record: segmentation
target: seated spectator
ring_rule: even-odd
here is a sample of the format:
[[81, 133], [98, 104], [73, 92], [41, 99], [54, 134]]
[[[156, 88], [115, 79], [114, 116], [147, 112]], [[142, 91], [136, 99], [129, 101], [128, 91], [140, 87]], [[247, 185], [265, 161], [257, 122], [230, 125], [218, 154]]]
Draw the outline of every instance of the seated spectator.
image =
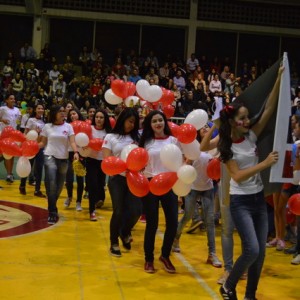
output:
[[184, 89], [185, 89], [186, 85], [186, 81], [182, 75], [181, 69], [180, 71], [179, 69], [176, 73], [176, 74], [173, 78], [174, 85], [175, 83], [180, 91]]
[[151, 67], [150, 66], [149, 72], [146, 76], [145, 78], [150, 84], [150, 80], [152, 80], [155, 85], [158, 85], [159, 83], [159, 78], [157, 74], [155, 72], [155, 68]]
[[141, 79], [142, 79], [140, 75], [139, 76], [139, 72], [138, 68], [134, 68], [136, 69], [133, 69], [131, 74], [128, 78], [128, 79], [129, 82], [133, 82], [135, 84]]
[[209, 87], [209, 92], [213, 95], [215, 95], [216, 91], [218, 93], [222, 92], [222, 85], [220, 80], [219, 79], [219, 75], [217, 74], [216, 73], [211, 81], [210, 80]]
[[24, 85], [23, 80], [21, 78], [20, 73], [16, 73], [15, 79], [14, 77], [11, 82], [14, 93], [17, 101], [21, 101], [23, 97], [23, 93]]
[[21, 48], [20, 51], [20, 60], [23, 62], [32, 62], [36, 60], [37, 55], [35, 49], [26, 42]]

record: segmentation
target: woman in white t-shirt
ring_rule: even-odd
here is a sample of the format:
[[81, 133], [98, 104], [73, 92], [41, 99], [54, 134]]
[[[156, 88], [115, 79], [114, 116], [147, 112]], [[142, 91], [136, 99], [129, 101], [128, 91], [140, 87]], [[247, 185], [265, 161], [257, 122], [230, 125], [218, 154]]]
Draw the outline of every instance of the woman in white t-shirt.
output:
[[[9, 126], [14, 127], [12, 128], [17, 129], [18, 122], [21, 120], [21, 113], [20, 111], [15, 105], [16, 102], [14, 94], [7, 94], [5, 101], [6, 102], [6, 106], [4, 106], [0, 107], [0, 133], [1, 133], [4, 127]], [[7, 173], [7, 175], [6, 179], [7, 183], [13, 183], [14, 179], [13, 174], [14, 156], [10, 159], [4, 159], [4, 162]]]
[[[219, 268], [223, 265], [216, 255], [215, 234], [214, 209], [214, 184], [212, 179], [207, 176], [207, 167], [210, 160], [216, 155], [216, 151], [211, 150], [210, 152], [200, 152], [199, 158], [193, 161], [192, 165], [195, 169], [197, 173], [197, 178], [192, 184], [191, 192], [185, 197], [185, 208], [183, 216], [179, 222], [175, 239], [173, 245], [173, 252], [180, 252], [179, 241], [183, 230], [188, 221], [192, 218], [196, 208], [197, 202], [200, 198], [202, 206], [202, 210], [207, 233], [208, 253], [207, 263], [211, 264], [215, 267]], [[200, 130], [197, 139], [200, 142], [207, 133], [209, 128], [208, 123], [202, 128]]]
[[58, 216], [57, 201], [63, 188], [67, 172], [69, 152], [69, 142], [74, 152], [74, 159], [78, 160], [79, 156], [75, 142], [74, 133], [72, 126], [65, 122], [65, 111], [63, 106], [59, 105], [55, 105], [50, 108], [49, 117], [49, 123], [46, 124], [42, 130], [41, 135], [41, 140], [39, 144], [40, 148], [45, 147], [44, 152], [45, 180], [45, 184], [48, 203], [48, 212], [49, 210], [48, 224], [55, 224], [58, 220]]
[[[153, 265], [154, 257], [155, 237], [158, 226], [159, 214], [159, 201], [161, 204], [165, 215], [166, 223], [166, 230], [164, 236], [163, 243], [159, 260], [163, 265], [165, 270], [169, 273], [175, 273], [176, 270], [169, 258], [173, 242], [176, 234], [178, 219], [178, 200], [172, 189], [164, 195], [157, 196], [149, 192], [146, 196], [142, 198], [144, 211], [146, 218], [146, 226], [144, 240], [145, 263], [144, 268], [145, 272], [150, 273], [155, 273], [154, 263]], [[149, 180], [156, 175], [165, 172], [170, 172], [163, 165], [160, 158], [160, 152], [163, 147], [169, 144], [179, 145], [177, 140], [171, 133], [166, 117], [162, 112], [156, 110], [150, 112], [145, 118], [143, 125], [143, 131], [139, 145], [141, 147], [146, 149], [149, 155], [149, 160], [144, 172], [144, 174]]]
[[[111, 197], [113, 208], [113, 213], [110, 222], [110, 240], [111, 244], [110, 251], [111, 255], [118, 257], [122, 256], [119, 246], [119, 237], [121, 238], [124, 248], [130, 251], [132, 239], [131, 231], [141, 215], [141, 200], [131, 193], [128, 187], [125, 173], [109, 177], [108, 187]], [[125, 146], [132, 144], [137, 144], [139, 139], [139, 117], [137, 112], [134, 108], [126, 107], [120, 114], [117, 119], [116, 123], [111, 133], [107, 134], [105, 137], [102, 149], [104, 159], [110, 156], [120, 157], [122, 151]]]
[[[25, 125], [25, 129], [24, 133], [25, 135], [31, 130], [35, 131], [39, 134], [37, 141], [39, 142], [41, 139], [40, 134], [45, 125], [44, 115], [45, 109], [42, 104], [37, 104], [33, 110], [33, 113], [30, 117]], [[42, 147], [39, 151], [31, 161], [31, 165], [34, 165], [35, 185], [35, 190], [34, 195], [38, 197], [45, 198], [46, 196], [40, 191], [44, 164], [44, 155]], [[26, 185], [27, 177], [21, 178], [19, 190], [21, 194], [26, 195]]]
[[[97, 221], [95, 210], [97, 204], [97, 207], [102, 207], [104, 203], [105, 199], [105, 181], [106, 177], [105, 173], [101, 170], [101, 164], [103, 159], [103, 155], [102, 150], [96, 151], [91, 149], [87, 158], [86, 159], [86, 170], [87, 168], [86, 180], [88, 183], [89, 210], [90, 216], [90, 221]], [[92, 138], [104, 140], [105, 136], [111, 131], [111, 126], [107, 112], [104, 110], [96, 110], [96, 112], [93, 116], [91, 126], [92, 124]]]
[[281, 75], [284, 67], [280, 67], [276, 81], [266, 103], [263, 113], [257, 122], [250, 128], [250, 122], [248, 109], [240, 103], [235, 102], [226, 106], [220, 113], [220, 121], [218, 150], [220, 151], [220, 159], [224, 162], [231, 177], [230, 184], [230, 207], [231, 215], [242, 242], [242, 253], [236, 261], [233, 268], [224, 284], [219, 288], [223, 299], [237, 299], [235, 290], [238, 282], [243, 273], [248, 269], [248, 277], [245, 295], [245, 299], [255, 299], [256, 292], [265, 256], [265, 249], [268, 231], [268, 219], [266, 205], [264, 197], [263, 184], [260, 175], [261, 171], [271, 166], [278, 161], [278, 153], [275, 151], [270, 153], [265, 160], [259, 163], [256, 143], [257, 138], [264, 128], [276, 108], [278, 98]]

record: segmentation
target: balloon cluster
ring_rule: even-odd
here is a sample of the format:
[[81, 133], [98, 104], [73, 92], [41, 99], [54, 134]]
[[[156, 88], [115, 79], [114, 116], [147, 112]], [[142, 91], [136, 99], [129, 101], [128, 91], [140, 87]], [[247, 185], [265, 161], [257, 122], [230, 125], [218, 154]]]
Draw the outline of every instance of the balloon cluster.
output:
[[79, 152], [81, 156], [85, 157], [89, 156], [91, 150], [100, 151], [102, 148], [103, 140], [99, 138], [92, 138], [92, 128], [90, 123], [85, 121], [76, 120], [76, 121], [71, 122], [71, 124], [73, 128], [75, 136], [75, 142], [78, 147], [79, 145]]
[[147, 164], [149, 159], [148, 152], [143, 148], [137, 146], [137, 145], [132, 144], [125, 147], [122, 151], [120, 157], [110, 156], [104, 159], [101, 164], [101, 167], [104, 173], [110, 176], [116, 175], [122, 173], [126, 171], [126, 178], [129, 189], [131, 193], [139, 197], [143, 197], [149, 193], [149, 184], [148, 180], [140, 171], [145, 168]]
[[13, 157], [19, 157], [16, 167], [16, 171], [19, 177], [26, 177], [30, 174], [31, 170], [31, 165], [29, 159], [33, 158], [39, 151], [39, 147], [36, 140], [38, 136], [37, 131], [33, 130], [30, 131], [25, 135], [19, 131], [10, 126], [5, 126], [0, 136], [0, 152], [4, 157], [6, 159], [10, 159]]
[[298, 193], [291, 196], [288, 201], [288, 207], [290, 212], [295, 215], [300, 216], [300, 193]]
[[150, 85], [148, 81], [143, 79], [140, 80], [135, 84], [131, 82], [125, 82], [119, 79], [114, 79], [111, 84], [111, 88], [106, 91], [104, 95], [105, 100], [110, 104], [114, 105], [123, 104], [128, 107], [132, 107], [135, 105], [139, 104], [143, 107], [148, 107], [155, 109], [161, 107], [165, 115], [170, 118], [174, 115], [175, 109], [171, 104], [174, 102], [175, 98], [173, 92], [157, 85]]

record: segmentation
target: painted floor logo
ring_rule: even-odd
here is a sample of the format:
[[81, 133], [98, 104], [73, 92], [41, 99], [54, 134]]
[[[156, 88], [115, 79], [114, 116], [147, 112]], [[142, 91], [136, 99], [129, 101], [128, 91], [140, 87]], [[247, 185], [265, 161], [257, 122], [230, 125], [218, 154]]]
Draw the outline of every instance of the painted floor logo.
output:
[[0, 238], [4, 238], [22, 235], [41, 230], [52, 225], [47, 224], [48, 212], [47, 210], [42, 208], [26, 204], [0, 200]]

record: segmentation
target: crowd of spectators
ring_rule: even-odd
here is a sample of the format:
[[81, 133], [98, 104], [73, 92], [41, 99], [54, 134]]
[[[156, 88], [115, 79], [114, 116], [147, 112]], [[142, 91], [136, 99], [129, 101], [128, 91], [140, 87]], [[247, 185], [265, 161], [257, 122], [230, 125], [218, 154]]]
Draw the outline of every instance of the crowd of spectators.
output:
[[[0, 71], [0, 103], [4, 105], [5, 94], [13, 92], [16, 98], [18, 107], [33, 106], [41, 102], [48, 109], [54, 104], [60, 104], [72, 100], [81, 111], [87, 110], [91, 106], [107, 109], [112, 113], [115, 107], [107, 103], [104, 97], [106, 90], [110, 89], [111, 83], [115, 78], [135, 83], [141, 79], [146, 79], [149, 83], [158, 85], [173, 91], [176, 99], [173, 104], [175, 108], [175, 117], [184, 117], [192, 110], [196, 108], [203, 108], [212, 116], [216, 97], [222, 97], [225, 104], [232, 101], [250, 85], [265, 69], [257, 60], [243, 63], [237, 75], [234, 71], [234, 66], [228, 57], [221, 59], [215, 57], [211, 62], [203, 55], [199, 57], [193, 52], [185, 62], [174, 59], [170, 56], [163, 60], [151, 50], [147, 56], [142, 57], [133, 50], [125, 54], [121, 48], [117, 49], [115, 55], [115, 61], [113, 65], [108, 65], [98, 49], [91, 51], [84, 45], [82, 51], [75, 57], [66, 56], [65, 60], [60, 64], [52, 54], [48, 42], [38, 55], [31, 45], [25, 43], [20, 49], [19, 53], [9, 52]], [[298, 94], [299, 79], [296, 72], [292, 72], [291, 77], [292, 97], [293, 105], [297, 105], [294, 100]]]

